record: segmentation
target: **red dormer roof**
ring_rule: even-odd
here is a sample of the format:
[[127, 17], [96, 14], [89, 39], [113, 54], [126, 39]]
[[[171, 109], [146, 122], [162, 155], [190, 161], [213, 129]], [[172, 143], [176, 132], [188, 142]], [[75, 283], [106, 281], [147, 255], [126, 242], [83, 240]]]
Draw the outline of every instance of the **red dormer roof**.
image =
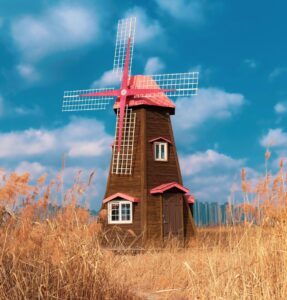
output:
[[172, 144], [172, 142], [170, 140], [160, 136], [160, 137], [155, 138], [148, 141], [151, 143], [155, 142], [159, 140], [162, 140], [168, 143]]
[[[158, 93], [160, 94], [156, 94], [149, 97], [144, 97], [130, 98], [132, 99], [127, 98], [127, 103], [129, 107], [144, 105], [163, 107], [169, 108], [171, 109], [171, 113], [174, 114], [175, 106], [175, 104], [164, 94], [166, 93]], [[145, 76], [141, 75], [137, 75], [135, 76], [131, 76], [130, 81], [130, 88], [146, 88], [146, 82], [148, 79], [148, 88], [153, 89], [158, 89], [160, 88], [154, 80], [150, 77]], [[120, 107], [120, 103], [118, 99], [117, 99], [114, 105], [114, 109], [118, 109]]]
[[104, 204], [115, 199], [120, 198], [121, 198], [128, 201], [135, 202], [139, 202], [139, 199], [128, 195], [123, 193], [117, 192], [119, 193], [116, 193], [104, 199], [103, 202]]
[[160, 185], [150, 190], [151, 195], [152, 194], [156, 194], [160, 193], [161, 194], [173, 188], [175, 188], [179, 190], [184, 193], [188, 193], [189, 191], [188, 189], [176, 182], [170, 182], [172, 183], [168, 183]]

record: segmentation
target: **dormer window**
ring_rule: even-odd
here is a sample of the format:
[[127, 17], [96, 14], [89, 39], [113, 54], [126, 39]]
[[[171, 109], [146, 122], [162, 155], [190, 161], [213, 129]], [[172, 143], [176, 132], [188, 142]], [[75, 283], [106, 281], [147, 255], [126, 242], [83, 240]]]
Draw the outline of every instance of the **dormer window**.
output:
[[154, 150], [155, 160], [158, 161], [167, 161], [168, 159], [168, 144], [165, 142], [155, 142], [154, 144], [155, 152]]
[[166, 138], [162, 137], [158, 137], [148, 141], [153, 144], [153, 148], [154, 158], [155, 161], [168, 161], [169, 145], [170, 144], [172, 144], [172, 142]]

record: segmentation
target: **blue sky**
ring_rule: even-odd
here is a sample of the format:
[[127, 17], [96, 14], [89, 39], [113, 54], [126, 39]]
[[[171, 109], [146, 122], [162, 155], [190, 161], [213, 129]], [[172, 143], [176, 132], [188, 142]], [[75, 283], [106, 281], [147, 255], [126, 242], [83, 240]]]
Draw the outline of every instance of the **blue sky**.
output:
[[202, 201], [225, 201], [230, 193], [230, 187], [239, 181], [241, 167], [247, 167], [250, 178], [257, 177], [264, 169], [264, 154], [266, 146], [270, 145], [272, 153], [270, 168], [275, 168], [279, 158], [286, 157], [287, 139], [286, 117], [287, 113], [287, 84], [286, 2], [280, 1], [270, 2], [264, 1], [155, 0], [139, 1], [96, 1], [89, 0], [73, 1], [31, 0], [25, 3], [20, 0], [1, 0], [0, 7], [0, 165], [10, 171], [31, 172], [33, 180], [46, 171], [53, 177], [60, 168], [62, 154], [66, 156], [65, 180], [67, 185], [71, 184], [78, 170], [83, 170], [84, 176], [96, 169], [95, 181], [90, 193], [93, 208], [99, 207], [104, 190], [111, 153], [115, 118], [112, 109], [102, 112], [84, 112], [69, 114], [60, 112], [63, 90], [115, 85], [108, 71], [112, 70], [117, 19], [133, 15], [137, 17], [137, 28], [132, 74], [151, 73], [168, 73], [194, 71], [200, 71], [200, 87], [198, 96], [192, 98], [176, 99], [176, 114], [173, 118], [174, 131], [185, 185]]

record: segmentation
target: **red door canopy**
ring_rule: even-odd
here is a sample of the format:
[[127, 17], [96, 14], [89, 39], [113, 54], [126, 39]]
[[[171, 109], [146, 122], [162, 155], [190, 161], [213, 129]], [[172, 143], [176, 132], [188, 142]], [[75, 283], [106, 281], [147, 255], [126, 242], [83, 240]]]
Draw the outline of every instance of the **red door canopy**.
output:
[[176, 182], [170, 182], [172, 183], [168, 183], [160, 185], [150, 190], [150, 193], [153, 194], [161, 194], [171, 189], [175, 188], [179, 190], [180, 192], [185, 193], [189, 193], [189, 190], [183, 186]]

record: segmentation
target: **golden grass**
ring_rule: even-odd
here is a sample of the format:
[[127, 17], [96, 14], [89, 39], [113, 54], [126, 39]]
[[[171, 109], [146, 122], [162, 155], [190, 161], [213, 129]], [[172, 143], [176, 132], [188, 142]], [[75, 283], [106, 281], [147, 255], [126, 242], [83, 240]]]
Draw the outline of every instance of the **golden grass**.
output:
[[287, 299], [287, 227], [267, 228], [255, 227], [251, 225], [247, 225], [240, 227], [217, 228], [212, 230], [206, 229], [199, 229], [197, 240], [193, 242], [190, 248], [186, 249], [167, 248], [160, 252], [156, 252], [151, 250], [144, 254], [133, 256], [126, 255], [117, 257], [120, 263], [114, 276], [129, 283], [131, 289], [138, 291], [148, 299]]
[[[60, 188], [56, 181], [45, 186], [45, 177], [40, 178], [36, 186], [29, 186], [29, 176], [3, 175], [0, 190], [0, 299], [221, 299], [287, 299], [287, 234], [286, 211], [283, 203], [286, 199], [285, 185], [286, 177], [282, 164], [278, 173], [271, 181], [271, 176], [267, 174], [252, 191], [251, 183], [247, 182], [245, 171], [243, 173], [244, 209], [255, 217], [259, 226], [251, 222], [235, 226], [225, 226], [199, 229], [197, 235], [188, 248], [180, 248], [174, 239], [163, 249], [149, 249], [137, 254], [128, 252], [119, 254], [104, 249], [100, 244], [103, 233], [101, 226], [89, 215], [87, 210], [76, 207], [76, 201], [83, 193], [88, 184], [80, 184], [79, 177], [64, 198], [64, 208], [51, 215], [47, 205], [53, 203], [58, 196]], [[16, 213], [10, 213], [21, 201], [23, 208]]]

